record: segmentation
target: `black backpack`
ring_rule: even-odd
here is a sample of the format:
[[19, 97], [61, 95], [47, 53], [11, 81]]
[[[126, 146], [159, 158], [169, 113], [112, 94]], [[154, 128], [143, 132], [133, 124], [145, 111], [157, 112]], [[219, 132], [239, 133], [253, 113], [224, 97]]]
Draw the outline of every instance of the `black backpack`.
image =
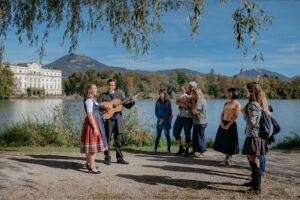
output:
[[260, 111], [261, 109], [261, 117], [259, 123], [259, 137], [262, 139], [266, 140], [270, 137], [272, 136], [273, 132], [273, 125], [272, 121], [271, 116], [269, 116], [261, 107]]

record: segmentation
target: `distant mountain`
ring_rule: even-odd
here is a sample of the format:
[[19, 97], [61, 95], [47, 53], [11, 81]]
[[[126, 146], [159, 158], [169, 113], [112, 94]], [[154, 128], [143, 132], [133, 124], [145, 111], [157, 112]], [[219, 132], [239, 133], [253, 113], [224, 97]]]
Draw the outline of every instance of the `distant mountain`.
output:
[[277, 77], [281, 80], [285, 81], [289, 81], [291, 80], [290, 78], [276, 72], [269, 71], [265, 69], [261, 68], [259, 68], [259, 70], [254, 69], [246, 70], [242, 72], [242, 71], [238, 74], [234, 75], [234, 77], [240, 77], [255, 78], [259, 75], [261, 77], [265, 76], [272, 77]]
[[129, 70], [125, 68], [108, 66], [90, 57], [84, 55], [80, 55], [72, 53], [73, 54], [66, 55], [44, 66], [46, 68], [57, 68], [62, 70], [62, 75], [65, 77], [70, 75], [75, 72], [85, 72], [92, 69], [98, 71], [96, 72], [101, 72], [111, 70], [122, 73], [126, 71], [129, 71], [138, 73], [142, 74], [157, 73], [164, 75], [168, 75], [169, 74], [174, 70], [182, 72], [189, 74], [192, 74], [201, 75], [202, 73], [195, 71], [187, 69], [181, 69], [161, 70], [155, 71], [133, 70]]
[[68, 55], [67, 55], [60, 58], [56, 60], [51, 63], [44, 66], [46, 68], [58, 68], [62, 70], [62, 75], [65, 77], [70, 75], [75, 72], [83, 72], [83, 73], [89, 70], [95, 70], [98, 72], [113, 70], [117, 72], [123, 72], [127, 70], [125, 68], [115, 67], [108, 66], [102, 63], [101, 63], [94, 59], [87, 56], [82, 55], [78, 55], [73, 53]]
[[[134, 72], [142, 74], [157, 73], [164, 75], [169, 75], [172, 71], [176, 71], [183, 72], [187, 74], [196, 75], [204, 75], [206, 74], [196, 71], [182, 68], [178, 69], [162, 70], [154, 71], [134, 70], [130, 70], [125, 68], [108, 66], [90, 57], [83, 55], [79, 55], [72, 53], [73, 54], [66, 55], [56, 60], [51, 63], [44, 66], [46, 68], [57, 68], [62, 70], [63, 77], [68, 76], [75, 72], [82, 72], [84, 73], [89, 70], [94, 70], [98, 72], [108, 71], [109, 70], [113, 70], [118, 73], [124, 73], [125, 71]], [[293, 80], [281, 74], [263, 69], [256, 70], [252, 69], [250, 70], [246, 70], [240, 73], [233, 76], [234, 77], [243, 77], [256, 78], [259, 74], [262, 78], [262, 76], [277, 77], [281, 80], [288, 81]]]
[[169, 75], [172, 71], [177, 71], [182, 72], [187, 74], [196, 75], [204, 75], [203, 73], [196, 71], [183, 68], [178, 69], [164, 70], [159, 70], [154, 72], [165, 75]]

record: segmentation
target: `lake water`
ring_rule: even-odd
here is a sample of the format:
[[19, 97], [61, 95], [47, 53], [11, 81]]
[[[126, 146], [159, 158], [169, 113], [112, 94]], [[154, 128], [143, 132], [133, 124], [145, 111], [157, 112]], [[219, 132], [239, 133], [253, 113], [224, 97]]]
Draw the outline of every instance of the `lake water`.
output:
[[[83, 117], [85, 116], [82, 100], [45, 99], [16, 99], [14, 100], [8, 100], [0, 101], [0, 128], [4, 128], [12, 125], [15, 123], [29, 118], [40, 121], [53, 119], [54, 112], [53, 109], [60, 110], [67, 107], [70, 109], [72, 119], [81, 127]], [[271, 104], [274, 109], [273, 117], [277, 120], [281, 127], [281, 132], [276, 137], [277, 141], [285, 136], [292, 135], [298, 133], [299, 135], [300, 125], [300, 100], [269, 100], [269, 104]], [[143, 127], [149, 130], [155, 134], [155, 126], [156, 120], [154, 112], [155, 100], [141, 100], [136, 103], [136, 106], [138, 110], [138, 115], [139, 121]], [[214, 138], [220, 122], [220, 113], [226, 100], [207, 100], [208, 108], [208, 119], [209, 123], [205, 133], [207, 138]], [[239, 134], [240, 146], [244, 140], [244, 135], [245, 123], [241, 113], [237, 121]], [[172, 106], [174, 114], [174, 121], [178, 110], [178, 109], [173, 100], [172, 102]], [[246, 100], [239, 100], [242, 107], [246, 104]]]

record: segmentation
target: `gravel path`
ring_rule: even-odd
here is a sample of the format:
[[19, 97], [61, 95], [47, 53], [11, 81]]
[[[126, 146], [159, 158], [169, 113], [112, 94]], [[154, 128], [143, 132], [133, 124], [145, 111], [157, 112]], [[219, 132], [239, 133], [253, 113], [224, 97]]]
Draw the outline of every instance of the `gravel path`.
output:
[[125, 157], [131, 165], [121, 165], [114, 162], [109, 166], [102, 163], [103, 155], [98, 155], [97, 163], [102, 174], [90, 174], [82, 167], [85, 162], [83, 155], [76, 153], [27, 154], [10, 152], [0, 153], [0, 199], [72, 199], [194, 199], [244, 199], [248, 198], [255, 199], [300, 199], [300, 153], [281, 153], [271, 152], [267, 157], [267, 177], [262, 181], [263, 193], [257, 196], [246, 192], [248, 188], [241, 186], [244, 182], [248, 181], [250, 173], [245, 156], [239, 155], [234, 157], [234, 163], [228, 167], [223, 167], [218, 164], [222, 159], [222, 155], [212, 151], [208, 151], [204, 159], [177, 157], [170, 155], [145, 153], [141, 152], [135, 153], [125, 153]]

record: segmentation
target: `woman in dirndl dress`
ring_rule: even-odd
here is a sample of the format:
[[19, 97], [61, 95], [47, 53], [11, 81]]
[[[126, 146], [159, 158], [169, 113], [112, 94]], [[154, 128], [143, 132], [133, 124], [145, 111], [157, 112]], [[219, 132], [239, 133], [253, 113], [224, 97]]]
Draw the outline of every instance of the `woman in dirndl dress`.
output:
[[98, 174], [101, 172], [96, 170], [95, 161], [96, 153], [102, 152], [108, 148], [108, 145], [106, 137], [103, 123], [103, 119], [99, 111], [99, 105], [94, 98], [97, 93], [97, 88], [95, 84], [88, 84], [85, 91], [85, 96], [84, 105], [86, 113], [87, 114], [84, 120], [81, 137], [80, 149], [80, 153], [86, 153], [86, 167], [89, 171], [89, 172]]
[[229, 100], [225, 103], [221, 116], [221, 123], [218, 129], [216, 137], [214, 143], [213, 149], [217, 151], [225, 154], [225, 159], [219, 164], [225, 165], [229, 165], [233, 154], [238, 154], [239, 152], [239, 148], [238, 133], [236, 121], [241, 107], [239, 103], [236, 99], [238, 96], [237, 92], [235, 88], [229, 88], [227, 91], [227, 96]]
[[244, 186], [249, 186], [251, 187], [249, 191], [256, 193], [261, 193], [261, 179], [260, 160], [260, 156], [267, 154], [268, 150], [267, 141], [259, 137], [260, 121], [261, 116], [263, 107], [262, 102], [262, 90], [260, 86], [255, 82], [247, 83], [247, 87], [249, 94], [249, 101], [243, 110], [245, 121], [246, 119], [246, 128], [245, 132], [246, 136], [242, 152], [242, 154], [247, 155], [248, 160], [251, 168], [252, 174], [251, 172], [252, 180], [244, 184]]

